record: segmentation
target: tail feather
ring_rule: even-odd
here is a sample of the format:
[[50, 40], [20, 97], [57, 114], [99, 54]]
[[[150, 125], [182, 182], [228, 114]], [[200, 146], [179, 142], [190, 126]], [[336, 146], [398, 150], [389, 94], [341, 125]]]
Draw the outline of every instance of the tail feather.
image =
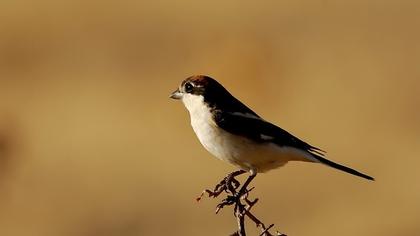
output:
[[339, 164], [324, 158], [316, 154], [312, 153], [311, 153], [313, 157], [319, 161], [321, 163], [339, 170], [364, 178], [370, 180], [374, 181], [374, 178], [350, 168]]

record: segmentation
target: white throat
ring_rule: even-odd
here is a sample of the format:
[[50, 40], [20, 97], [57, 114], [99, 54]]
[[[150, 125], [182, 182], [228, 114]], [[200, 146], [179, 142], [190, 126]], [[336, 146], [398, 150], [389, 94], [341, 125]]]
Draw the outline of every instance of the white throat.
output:
[[204, 147], [210, 152], [217, 157], [221, 159], [226, 155], [221, 148], [219, 144], [220, 140], [223, 136], [220, 135], [223, 131], [217, 127], [213, 118], [210, 108], [205, 104], [203, 96], [199, 95], [184, 94], [182, 100], [185, 106], [189, 112], [191, 121], [191, 125], [199, 140]]
[[206, 104], [204, 102], [204, 97], [201, 95], [193, 95], [188, 93], [184, 93], [182, 99], [182, 101], [189, 112], [192, 120], [194, 116], [200, 116], [205, 115], [202, 113], [210, 113], [210, 111]]

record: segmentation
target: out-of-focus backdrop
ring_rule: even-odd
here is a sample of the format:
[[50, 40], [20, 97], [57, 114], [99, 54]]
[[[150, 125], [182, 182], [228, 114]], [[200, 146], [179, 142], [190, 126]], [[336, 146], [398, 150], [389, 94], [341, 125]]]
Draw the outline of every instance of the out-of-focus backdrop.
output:
[[[373, 235], [388, 236], [420, 234], [420, 94], [420, 5], [418, 1], [260, 1], [256, 2], [238, 1], [205, 2], [189, 1], [20, 1], [2, 0], [0, 7], [0, 235], [17, 236], [56, 236], [205, 235], [227, 235], [235, 230], [236, 223], [229, 209], [214, 216], [215, 200], [206, 199], [197, 205], [194, 199], [206, 187], [211, 187], [223, 176], [234, 168], [214, 158], [203, 149], [190, 128], [188, 115], [182, 104], [168, 99], [169, 95], [183, 79], [193, 74], [206, 74], [215, 77], [234, 94], [262, 116], [312, 144], [327, 150], [329, 158], [375, 176], [378, 181], [370, 182], [319, 165], [304, 163], [292, 163], [281, 169], [260, 175], [253, 184], [258, 188], [252, 193], [262, 199], [254, 211], [267, 223], [275, 223], [277, 228], [290, 235]], [[249, 224], [250, 234], [258, 232]]]

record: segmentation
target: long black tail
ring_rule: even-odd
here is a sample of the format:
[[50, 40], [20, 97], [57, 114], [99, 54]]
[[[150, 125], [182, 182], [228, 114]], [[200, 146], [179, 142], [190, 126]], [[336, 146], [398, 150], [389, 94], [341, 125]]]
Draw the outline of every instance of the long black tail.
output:
[[372, 177], [367, 175], [350, 168], [336, 163], [322, 157], [316, 154], [312, 153], [311, 153], [315, 159], [319, 160], [319, 162], [331, 167], [354, 175], [357, 176], [373, 181], [375, 179]]

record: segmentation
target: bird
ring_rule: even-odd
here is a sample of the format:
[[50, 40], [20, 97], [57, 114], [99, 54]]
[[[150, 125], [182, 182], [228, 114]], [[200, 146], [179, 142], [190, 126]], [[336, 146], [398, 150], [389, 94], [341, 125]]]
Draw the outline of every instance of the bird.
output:
[[374, 180], [374, 178], [356, 170], [327, 159], [326, 152], [305, 142], [283, 129], [265, 120], [235, 97], [216, 80], [206, 75], [194, 75], [182, 81], [178, 88], [169, 97], [173, 99], [181, 100], [189, 113], [191, 126], [203, 147], [214, 156], [237, 167], [240, 170], [231, 174], [237, 175], [249, 172], [249, 176], [241, 190], [247, 189], [246, 187], [258, 173], [263, 173], [283, 166], [290, 161], [299, 161], [324, 164], [325, 165], [368, 180]]

